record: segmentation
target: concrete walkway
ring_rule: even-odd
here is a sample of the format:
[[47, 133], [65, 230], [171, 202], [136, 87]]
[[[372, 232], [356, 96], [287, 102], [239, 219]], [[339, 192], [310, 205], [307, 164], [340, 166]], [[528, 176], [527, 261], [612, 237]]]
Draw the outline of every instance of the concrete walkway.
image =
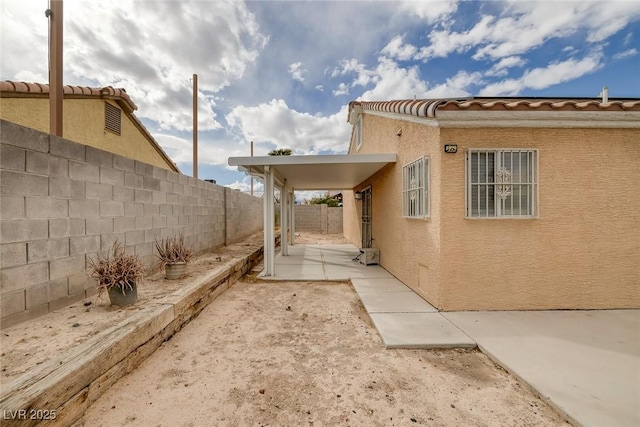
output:
[[640, 426], [640, 310], [503, 312], [439, 312], [380, 266], [365, 266], [351, 260], [360, 254], [354, 245], [297, 245], [289, 248], [289, 257], [278, 255], [275, 260], [276, 266], [274, 280], [350, 280], [374, 323], [387, 348], [441, 348], [477, 346], [486, 354], [531, 387], [576, 425], [591, 426]]

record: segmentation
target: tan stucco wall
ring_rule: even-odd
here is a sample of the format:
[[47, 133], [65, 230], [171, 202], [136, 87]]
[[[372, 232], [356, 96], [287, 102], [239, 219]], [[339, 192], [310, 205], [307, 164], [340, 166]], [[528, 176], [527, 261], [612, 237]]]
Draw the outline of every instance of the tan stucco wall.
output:
[[[358, 153], [397, 152], [397, 164], [388, 166], [359, 186], [355, 190], [371, 185], [373, 192], [373, 246], [380, 249], [382, 266], [437, 307], [444, 310], [475, 310], [613, 308], [640, 307], [640, 143], [639, 131], [628, 129], [534, 129], [530, 128], [492, 129], [444, 129], [372, 115], [364, 115], [363, 144]], [[465, 152], [467, 148], [519, 148], [539, 149], [540, 216], [536, 219], [465, 219]], [[402, 218], [402, 166], [422, 156], [430, 157], [431, 218], [422, 220]], [[360, 205], [348, 192], [344, 192], [344, 235], [360, 247]], [[457, 154], [443, 154], [443, 146], [446, 142], [459, 145]], [[402, 127], [402, 136], [395, 135]]]
[[[96, 99], [65, 99], [63, 106], [63, 137], [70, 140], [101, 149], [150, 164], [171, 170], [170, 166], [138, 129], [132, 120], [122, 110], [121, 135], [117, 135], [104, 129], [104, 103], [108, 102], [121, 109], [115, 101]], [[45, 98], [0, 98], [0, 118], [44, 132], [49, 132], [49, 100]]]
[[[396, 120], [366, 114], [363, 121], [363, 143], [359, 151], [352, 150], [352, 154], [387, 153], [397, 153], [397, 163], [387, 166], [355, 189], [356, 191], [371, 185], [372, 189], [372, 225], [373, 247], [380, 249], [380, 264], [392, 274], [421, 294], [433, 304], [437, 304], [440, 291], [440, 201], [439, 128], [427, 127], [414, 123]], [[402, 170], [403, 166], [424, 156], [428, 156], [430, 160], [431, 199], [430, 218], [422, 219], [402, 217]], [[362, 201], [355, 202], [352, 195], [343, 191], [344, 217], [344, 236], [357, 246], [361, 246], [360, 216]], [[399, 129], [402, 129], [402, 136], [397, 135]]]
[[[442, 168], [446, 173], [441, 189], [446, 196], [442, 203], [442, 282], [444, 286], [439, 307], [448, 310], [500, 309], [538, 309], [615, 308], [640, 307], [640, 170], [640, 130], [626, 129], [442, 129], [442, 143], [458, 143], [458, 154], [442, 155]], [[539, 148], [540, 214], [538, 219], [523, 220], [513, 219], [470, 220], [464, 218], [464, 152], [468, 147], [507, 148]]]

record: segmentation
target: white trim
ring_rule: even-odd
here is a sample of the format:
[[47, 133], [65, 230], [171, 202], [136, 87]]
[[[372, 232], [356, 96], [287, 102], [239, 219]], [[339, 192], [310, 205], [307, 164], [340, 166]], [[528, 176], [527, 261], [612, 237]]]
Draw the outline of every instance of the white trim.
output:
[[[402, 204], [402, 217], [409, 219], [419, 219], [430, 218], [430, 156], [423, 156], [402, 166]], [[419, 215], [406, 215], [409, 208], [405, 199], [405, 195], [413, 189], [408, 187], [409, 183], [406, 180], [405, 171], [409, 171], [407, 168], [418, 164], [422, 167], [421, 175], [423, 180], [422, 187], [422, 201]], [[421, 189], [418, 185], [416, 189]]]

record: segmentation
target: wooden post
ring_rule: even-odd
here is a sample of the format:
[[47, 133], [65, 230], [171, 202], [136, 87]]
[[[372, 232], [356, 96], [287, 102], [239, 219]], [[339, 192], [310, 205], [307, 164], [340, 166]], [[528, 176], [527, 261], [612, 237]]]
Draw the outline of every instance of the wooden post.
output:
[[198, 104], [197, 100], [198, 88], [198, 78], [197, 74], [193, 74], [193, 177], [198, 179], [198, 117], [197, 112]]
[[50, 120], [50, 134], [61, 137], [63, 136], [63, 29], [63, 0], [50, 0], [50, 7], [47, 11], [47, 15], [49, 19], [49, 98]]

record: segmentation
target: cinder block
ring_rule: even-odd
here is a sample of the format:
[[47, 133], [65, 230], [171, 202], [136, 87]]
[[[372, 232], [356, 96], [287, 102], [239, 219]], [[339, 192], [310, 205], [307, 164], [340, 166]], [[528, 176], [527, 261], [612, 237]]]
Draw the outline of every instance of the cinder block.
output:
[[185, 188], [184, 190], [184, 185], [182, 185], [178, 183], [175, 183], [173, 184], [172, 193], [175, 193], [179, 195], [184, 194]]
[[159, 207], [159, 214], [165, 216], [169, 216], [173, 215], [173, 209], [172, 205], [166, 204], [161, 204]]
[[145, 234], [144, 230], [137, 230], [135, 231], [130, 231], [125, 233], [125, 242], [126, 246], [132, 246], [140, 243], [144, 243], [145, 241]]
[[85, 182], [81, 181], [71, 180], [67, 178], [50, 177], [49, 182], [49, 194], [51, 197], [55, 197], [75, 199], [83, 199], [86, 197]]
[[50, 147], [50, 153], [55, 156], [58, 156], [83, 162], [86, 160], [86, 152], [85, 150], [86, 146], [78, 143], [55, 136], [50, 135], [49, 141]]
[[17, 171], [25, 171], [26, 163], [26, 151], [22, 148], [6, 144], [0, 144], [0, 169], [10, 170]]
[[175, 227], [179, 225], [179, 216], [167, 216], [166, 226], [169, 227]]
[[68, 217], [69, 211], [68, 204], [70, 202], [66, 199], [62, 199], [47, 197], [27, 197], [25, 201], [26, 213], [27, 218], [64, 218]]
[[69, 256], [74, 256], [84, 254], [93, 254], [97, 253], [100, 249], [100, 236], [96, 235], [90, 236], [79, 236], [71, 237], [69, 243], [70, 249]]
[[146, 216], [159, 215], [159, 205], [149, 204], [145, 204], [144, 207], [144, 215]]
[[150, 176], [143, 176], [143, 188], [155, 191], [159, 191], [160, 189], [160, 180], [152, 177]]
[[4, 244], [0, 245], [0, 260], [1, 268], [6, 268], [26, 264], [27, 262], [27, 243], [12, 243], [10, 244]]
[[8, 292], [2, 292], [0, 300], [1, 302], [1, 313], [3, 318], [18, 313], [22, 312], [26, 310], [25, 294], [25, 290], [15, 290]]
[[153, 172], [153, 166], [149, 164], [141, 162], [136, 160], [135, 163], [135, 171], [136, 173], [141, 175], [152, 176]]
[[104, 167], [100, 167], [100, 182], [105, 184], [109, 184], [115, 186], [124, 186], [124, 172], [113, 168], [102, 166]]
[[125, 241], [125, 232], [121, 233], [114, 233], [103, 235], [101, 235], [101, 250], [106, 251], [104, 250], [109, 250], [116, 241], [124, 243]]
[[51, 280], [48, 284], [48, 288], [49, 300], [52, 301], [62, 298], [66, 297], [68, 294], [68, 281], [67, 277], [63, 277], [59, 279]]
[[53, 260], [49, 262], [50, 276], [50, 280], [65, 278], [72, 275], [82, 273], [85, 271], [85, 254], [81, 255], [78, 255], [58, 260]]
[[98, 199], [102, 201], [113, 200], [113, 186], [109, 184], [103, 184], [99, 183], [87, 182], [86, 185], [86, 199]]
[[66, 219], [49, 219], [49, 237], [54, 238], [74, 236], [85, 235], [85, 219], [81, 218], [70, 218]]
[[175, 216], [182, 216], [184, 213], [184, 208], [182, 205], [176, 204], [172, 204], [172, 215]]
[[90, 146], [86, 146], [86, 161], [91, 164], [101, 166], [112, 167], [114, 162], [113, 159], [115, 154]]
[[152, 216], [145, 215], [143, 216], [135, 217], [135, 226], [136, 230], [145, 230], [150, 229], [153, 227], [152, 220]]
[[[131, 188], [120, 187], [116, 186], [113, 192], [113, 200], [121, 202], [133, 202], [135, 198], [135, 189]], [[126, 211], [126, 204], [125, 206], [125, 213]]]
[[65, 308], [74, 303], [83, 300], [85, 297], [85, 290], [74, 294], [70, 294], [65, 297], [50, 301], [49, 304], [49, 311], [56, 311]]
[[152, 203], [157, 205], [166, 203], [166, 193], [164, 193], [160, 191], [153, 191], [153, 195]]
[[0, 272], [0, 281], [2, 290], [10, 290], [21, 289], [30, 284], [35, 284], [47, 282], [49, 271], [47, 262], [40, 262], [42, 263], [29, 264], [8, 268], [3, 268]]
[[124, 216], [124, 202], [112, 201], [100, 201], [100, 215], [103, 217], [120, 217]]
[[41, 283], [36, 285], [26, 288], [26, 308], [27, 310], [35, 308], [48, 303], [48, 283]]
[[0, 195], [0, 219], [4, 220], [8, 219], [25, 218], [25, 198], [21, 196]]
[[189, 177], [185, 176], [187, 175], [180, 174], [178, 177], [178, 183], [184, 186], [186, 185], [190, 185]]
[[90, 288], [97, 287], [96, 281], [87, 274], [77, 274], [68, 277], [68, 294], [76, 294]]
[[49, 172], [49, 176], [61, 177], [68, 178], [69, 174], [68, 172], [69, 170], [68, 163], [69, 165], [69, 160], [64, 158], [47, 155], [48, 156]]
[[69, 237], [57, 239], [37, 240], [28, 242], [27, 245], [28, 263], [34, 263], [43, 262], [69, 257]]
[[156, 228], [153, 229], [145, 230], [145, 242], [148, 243], [152, 243], [156, 240], [159, 240], [161, 237], [161, 230], [159, 229], [154, 229]]
[[91, 235], [96, 235], [112, 233], [114, 230], [114, 218], [87, 218], [86, 221], [86, 234]]
[[168, 170], [160, 167], [154, 166], [153, 169], [152, 176], [162, 181], [166, 181], [167, 179], [167, 174]]
[[125, 171], [131, 172], [135, 172], [135, 162], [133, 159], [121, 156], [122, 155], [114, 155], [113, 160], [114, 160], [113, 164], [114, 168]]
[[113, 218], [114, 226], [113, 231], [117, 233], [132, 231], [136, 229], [135, 217], [127, 216], [122, 217], [117, 217]]
[[129, 172], [125, 172], [125, 177], [124, 175], [125, 182], [124, 186], [131, 188], [142, 188], [143, 186], [143, 177], [134, 173]]
[[153, 201], [153, 195], [151, 190], [139, 189], [135, 189], [135, 200], [136, 202], [147, 203], [152, 203]]
[[48, 238], [48, 221], [44, 219], [28, 219], [24, 220], [2, 220], [0, 223], [0, 232], [1, 244], [9, 243], [24, 242], [32, 240], [44, 239]]
[[140, 203], [135, 203], [125, 202], [124, 205], [125, 212], [125, 216], [140, 216], [144, 214], [144, 204]]
[[46, 153], [37, 152], [31, 151], [26, 152], [26, 171], [30, 173], [38, 174], [43, 175], [49, 175], [50, 171], [50, 165], [49, 163], [51, 158], [55, 158]]
[[35, 151], [44, 152], [49, 152], [49, 138], [48, 134], [4, 120], [0, 120], [0, 140], [3, 144], [7, 144]]
[[169, 182], [176, 183], [179, 181], [179, 177], [181, 174], [177, 172], [168, 170], [167, 173], [167, 179]]
[[160, 191], [163, 193], [169, 193], [172, 191], [173, 185], [172, 183], [165, 180], [161, 180], [160, 183]]
[[70, 179], [80, 180], [87, 182], [94, 182], [98, 183], [100, 179], [100, 173], [99, 166], [83, 162], [69, 161], [69, 175]]
[[1, 194], [6, 195], [37, 196], [48, 196], [49, 188], [48, 178], [45, 176], [30, 174], [24, 172], [20, 172], [5, 170], [0, 170], [0, 190]]
[[135, 254], [140, 256], [141, 257], [149, 256], [153, 255], [153, 250], [154, 246], [153, 241], [147, 243], [137, 244], [135, 246]]
[[87, 199], [83, 200], [81, 199], [79, 200], [69, 200], [69, 216], [72, 218], [81, 218], [98, 217], [100, 214], [100, 201], [93, 199]]
[[167, 193], [166, 198], [166, 203], [170, 204], [175, 205], [179, 204], [179, 195], [175, 193]]

